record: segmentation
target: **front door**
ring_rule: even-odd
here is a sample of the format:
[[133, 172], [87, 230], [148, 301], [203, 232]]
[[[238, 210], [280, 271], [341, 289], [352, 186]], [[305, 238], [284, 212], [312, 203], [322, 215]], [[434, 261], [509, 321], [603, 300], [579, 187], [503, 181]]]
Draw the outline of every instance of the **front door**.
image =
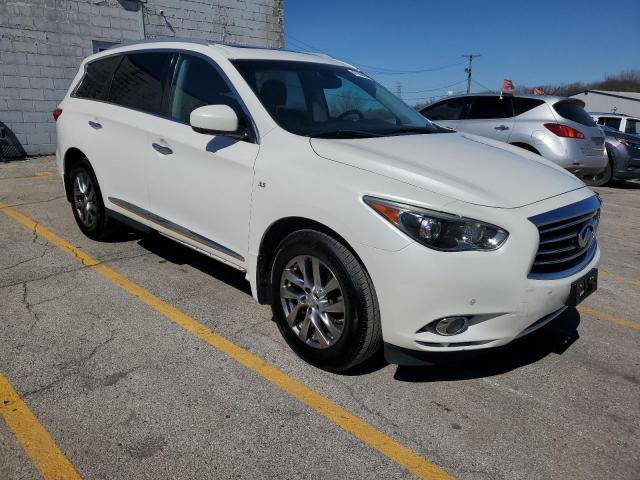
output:
[[242, 266], [246, 257], [254, 165], [259, 148], [258, 144], [221, 135], [202, 134], [194, 131], [189, 124], [190, 112], [203, 105], [224, 104], [231, 106], [239, 116], [240, 124], [246, 123], [245, 115], [229, 86], [212, 61], [196, 55], [180, 54], [173, 79], [168, 91], [167, 118], [154, 118], [155, 128], [148, 138], [150, 212], [154, 214], [157, 223], [186, 242], [234, 264]]
[[508, 142], [510, 136], [515, 122], [513, 114], [512, 104], [510, 96], [499, 96], [476, 96], [473, 101], [467, 113], [466, 117], [458, 122], [458, 130], [486, 137], [505, 142]]

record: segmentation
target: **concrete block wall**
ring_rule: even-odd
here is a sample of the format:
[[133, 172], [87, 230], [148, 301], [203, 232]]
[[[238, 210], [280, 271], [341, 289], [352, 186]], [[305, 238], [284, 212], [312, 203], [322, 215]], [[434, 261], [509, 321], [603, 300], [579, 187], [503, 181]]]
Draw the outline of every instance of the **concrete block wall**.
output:
[[283, 47], [283, 0], [0, 0], [0, 127], [5, 133], [5, 145], [1, 147], [4, 157], [47, 154], [55, 152], [55, 128], [51, 113], [66, 92], [82, 59], [93, 53], [94, 42], [120, 43], [161, 36], [171, 36], [202, 39], [218, 42], [277, 48]]

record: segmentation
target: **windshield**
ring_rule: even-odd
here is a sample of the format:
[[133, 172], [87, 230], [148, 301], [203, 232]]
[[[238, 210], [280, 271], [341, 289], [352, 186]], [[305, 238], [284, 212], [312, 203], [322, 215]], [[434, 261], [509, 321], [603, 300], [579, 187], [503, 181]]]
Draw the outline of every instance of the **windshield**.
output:
[[353, 138], [408, 134], [433, 133], [443, 131], [376, 82], [357, 70], [342, 66], [308, 62], [261, 60], [235, 60], [234, 64], [273, 118], [281, 127], [294, 134], [313, 137]]

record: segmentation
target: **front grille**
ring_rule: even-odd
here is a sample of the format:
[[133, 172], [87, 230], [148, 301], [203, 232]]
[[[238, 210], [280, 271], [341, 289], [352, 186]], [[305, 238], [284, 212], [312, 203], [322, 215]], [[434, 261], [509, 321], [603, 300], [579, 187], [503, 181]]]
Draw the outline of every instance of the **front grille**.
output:
[[582, 201], [548, 212], [528, 218], [537, 226], [540, 237], [539, 247], [528, 277], [535, 279], [551, 279], [569, 276], [583, 269], [593, 258], [597, 249], [596, 235], [599, 219], [601, 202], [596, 195]]

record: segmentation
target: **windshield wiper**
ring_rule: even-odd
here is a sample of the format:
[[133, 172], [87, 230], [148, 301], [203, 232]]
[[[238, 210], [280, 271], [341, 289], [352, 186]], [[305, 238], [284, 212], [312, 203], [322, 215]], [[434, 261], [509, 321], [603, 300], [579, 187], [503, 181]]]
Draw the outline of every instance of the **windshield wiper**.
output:
[[381, 134], [368, 131], [352, 130], [348, 129], [338, 129], [334, 130], [326, 131], [314, 133], [309, 135], [312, 138], [363, 138], [378, 137], [385, 136]]
[[386, 130], [384, 133], [388, 135], [392, 135], [402, 133], [410, 133], [427, 134], [438, 133], [438, 130], [429, 127], [411, 126], [406, 126], [390, 130]]

